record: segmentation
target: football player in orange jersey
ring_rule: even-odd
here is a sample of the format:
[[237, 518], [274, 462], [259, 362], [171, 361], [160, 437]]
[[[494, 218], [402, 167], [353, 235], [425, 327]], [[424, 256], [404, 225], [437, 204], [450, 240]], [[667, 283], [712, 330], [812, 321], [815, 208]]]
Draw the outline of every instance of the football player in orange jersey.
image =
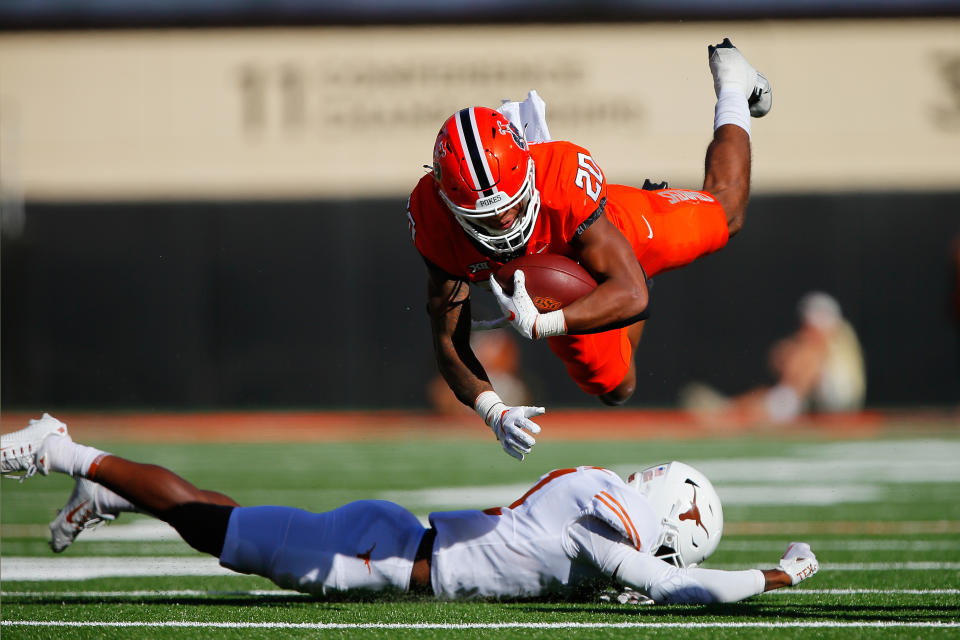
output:
[[[531, 450], [540, 427], [530, 419], [544, 413], [543, 407], [507, 406], [496, 393], [468, 343], [472, 325], [469, 283], [489, 284], [509, 323], [528, 339], [548, 338], [551, 349], [565, 364], [569, 374], [582, 390], [611, 405], [623, 404], [634, 392], [637, 377], [633, 353], [642, 333], [648, 301], [647, 278], [722, 248], [742, 228], [750, 181], [750, 116], [763, 116], [771, 107], [770, 85], [728, 40], [707, 49], [717, 97], [713, 140], [707, 148], [705, 178], [701, 191], [607, 185], [603, 172], [587, 150], [569, 142], [547, 141], [531, 144], [514, 122], [498, 111], [482, 107], [465, 108], [449, 118], [440, 129], [434, 148], [432, 173], [422, 177], [409, 198], [408, 217], [413, 242], [427, 264], [428, 305], [436, 357], [441, 374], [461, 402], [474, 408], [496, 435], [507, 453], [521, 460]], [[506, 296], [491, 275], [499, 266], [518, 256], [545, 252], [563, 254], [581, 263], [598, 281], [597, 289], [563, 309], [539, 314], [525, 289], [522, 270], [516, 271], [513, 296]]]

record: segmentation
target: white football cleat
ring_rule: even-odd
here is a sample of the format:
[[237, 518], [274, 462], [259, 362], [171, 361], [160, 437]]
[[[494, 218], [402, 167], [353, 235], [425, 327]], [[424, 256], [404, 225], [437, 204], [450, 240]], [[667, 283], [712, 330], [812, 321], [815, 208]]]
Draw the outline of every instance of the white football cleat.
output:
[[761, 117], [767, 114], [772, 107], [772, 88], [766, 77], [754, 68], [728, 38], [724, 38], [723, 43], [708, 46], [709, 65], [714, 79], [714, 88], [718, 98], [722, 87], [736, 87], [742, 90], [748, 101], [750, 116]]
[[90, 480], [77, 477], [73, 491], [64, 507], [60, 509], [57, 518], [51, 522], [49, 526], [51, 533], [50, 546], [54, 552], [59, 553], [69, 547], [79, 534], [84, 530], [95, 527], [105, 522], [114, 520], [118, 514], [105, 512], [100, 508], [97, 495], [101, 486]]
[[18, 478], [22, 481], [32, 476], [39, 471], [43, 475], [49, 475], [50, 462], [44, 451], [50, 437], [61, 437], [70, 438], [66, 425], [45, 412], [40, 419], [31, 419], [26, 428], [0, 436], [0, 474], [5, 475], [23, 471], [22, 475], [9, 477]]
[[769, 82], [762, 73], [757, 72], [757, 83], [748, 99], [749, 110], [752, 117], [762, 117], [768, 113], [772, 107], [772, 90]]

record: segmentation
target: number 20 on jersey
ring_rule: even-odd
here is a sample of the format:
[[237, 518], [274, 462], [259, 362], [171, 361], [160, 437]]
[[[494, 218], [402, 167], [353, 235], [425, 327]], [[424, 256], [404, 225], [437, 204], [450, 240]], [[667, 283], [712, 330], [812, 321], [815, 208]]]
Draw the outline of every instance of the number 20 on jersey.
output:
[[578, 155], [578, 169], [575, 180], [575, 185], [583, 189], [592, 200], [596, 202], [600, 194], [603, 181], [603, 174], [597, 166], [592, 157], [584, 153], [580, 152]]

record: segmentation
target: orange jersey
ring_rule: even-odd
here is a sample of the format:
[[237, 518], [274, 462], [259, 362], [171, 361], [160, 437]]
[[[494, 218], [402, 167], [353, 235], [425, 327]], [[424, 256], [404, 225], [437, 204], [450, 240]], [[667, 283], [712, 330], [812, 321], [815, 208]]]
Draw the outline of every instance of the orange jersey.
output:
[[[541, 206], [534, 230], [525, 250], [526, 254], [548, 252], [578, 258], [570, 243], [605, 209], [606, 187], [603, 175], [586, 150], [567, 141], [529, 145], [536, 169], [536, 187], [540, 192]], [[411, 235], [416, 248], [425, 258], [451, 275], [474, 282], [489, 280], [490, 273], [504, 263], [484, 254], [468, 237], [439, 197], [434, 179], [429, 173], [421, 179], [410, 196], [408, 207], [408, 219]]]
[[[722, 248], [727, 242], [726, 218], [721, 206], [706, 192], [672, 189], [649, 191], [622, 185], [607, 185], [603, 174], [586, 149], [568, 142], [559, 141], [529, 145], [536, 168], [536, 186], [540, 193], [541, 207], [532, 235], [525, 249], [526, 254], [549, 252], [579, 259], [572, 243], [600, 215], [605, 215], [626, 237], [648, 276], [687, 264], [699, 257]], [[428, 173], [418, 183], [411, 195], [408, 206], [408, 220], [412, 239], [418, 251], [431, 262], [453, 276], [474, 282], [487, 281], [491, 272], [504, 263], [485, 254], [469, 239], [438, 195], [435, 181]]]
[[[573, 242], [601, 215], [605, 215], [630, 243], [638, 260], [648, 276], [688, 264], [697, 258], [722, 248], [729, 238], [726, 217], [722, 208], [710, 194], [698, 191], [670, 189], [650, 191], [622, 185], [606, 185], [603, 174], [587, 150], [568, 142], [559, 141], [529, 145], [536, 169], [536, 186], [540, 193], [541, 207], [532, 235], [525, 249], [526, 254], [549, 252], [579, 259]], [[452, 276], [473, 282], [486, 282], [493, 271], [504, 263], [485, 254], [471, 241], [439, 197], [434, 179], [429, 173], [421, 179], [411, 195], [408, 206], [408, 218], [411, 235], [417, 250], [428, 260]], [[549, 339], [551, 349], [565, 364], [572, 379], [588, 394], [597, 395], [612, 391], [626, 374], [633, 355], [626, 328], [587, 335], [560, 336]]]

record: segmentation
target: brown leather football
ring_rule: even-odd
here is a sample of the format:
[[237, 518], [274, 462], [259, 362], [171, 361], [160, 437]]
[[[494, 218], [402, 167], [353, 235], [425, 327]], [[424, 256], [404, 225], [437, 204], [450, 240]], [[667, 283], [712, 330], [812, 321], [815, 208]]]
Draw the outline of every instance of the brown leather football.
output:
[[554, 311], [569, 305], [596, 288], [597, 284], [593, 278], [583, 267], [573, 260], [558, 254], [543, 253], [523, 256], [507, 263], [495, 272], [495, 277], [507, 295], [512, 295], [514, 273], [518, 268], [524, 272], [526, 289], [538, 310], [542, 312]]

